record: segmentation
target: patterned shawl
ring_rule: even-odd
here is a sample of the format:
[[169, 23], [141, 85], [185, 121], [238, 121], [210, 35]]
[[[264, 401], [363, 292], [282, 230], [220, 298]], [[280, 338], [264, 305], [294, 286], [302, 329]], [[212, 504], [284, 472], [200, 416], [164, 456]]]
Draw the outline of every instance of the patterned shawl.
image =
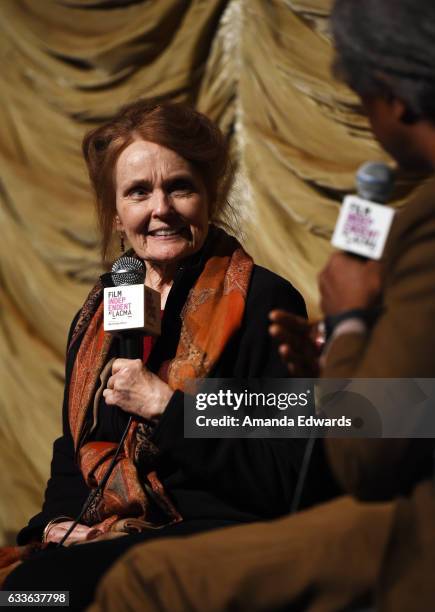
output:
[[[160, 374], [172, 389], [184, 390], [187, 380], [206, 377], [218, 360], [229, 340], [240, 327], [244, 312], [247, 291], [253, 267], [253, 261], [236, 240], [220, 229], [211, 227], [204, 251], [205, 266], [188, 296], [181, 314], [182, 322], [180, 337], [175, 356], [169, 363], [165, 375]], [[95, 525], [103, 532], [109, 530], [124, 517], [137, 517], [150, 527], [157, 526], [150, 499], [154, 501], [163, 513], [163, 520], [156, 521], [161, 525], [181, 521], [182, 518], [167, 495], [156, 473], [158, 450], [151, 439], [155, 425], [134, 420], [116, 464], [102, 493], [95, 499], [82, 520], [89, 525]], [[82, 337], [72, 372], [69, 391], [69, 421], [79, 466], [90, 489], [95, 489], [103, 477], [117, 447], [116, 443], [88, 440], [89, 411], [93, 409], [95, 392], [102, 370], [111, 370], [107, 361], [112, 335], [103, 331], [103, 313], [102, 286], [99, 282], [88, 296], [73, 332], [69, 349]]]

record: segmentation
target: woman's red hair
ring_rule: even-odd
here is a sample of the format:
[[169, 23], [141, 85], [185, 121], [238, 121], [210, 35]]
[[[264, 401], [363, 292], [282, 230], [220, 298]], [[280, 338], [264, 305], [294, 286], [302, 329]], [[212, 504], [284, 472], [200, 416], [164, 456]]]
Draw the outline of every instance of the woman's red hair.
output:
[[96, 196], [97, 214], [102, 237], [102, 258], [106, 260], [113, 233], [116, 210], [115, 165], [121, 153], [133, 140], [141, 139], [152, 142], [171, 149], [193, 165], [200, 175], [207, 191], [210, 208], [208, 218], [213, 219], [225, 204], [225, 190], [229, 181], [224, 180], [229, 166], [227, 142], [217, 126], [204, 115], [185, 105], [177, 103], [156, 103], [140, 100], [122, 108], [110, 121], [85, 135], [82, 147], [92, 185]]

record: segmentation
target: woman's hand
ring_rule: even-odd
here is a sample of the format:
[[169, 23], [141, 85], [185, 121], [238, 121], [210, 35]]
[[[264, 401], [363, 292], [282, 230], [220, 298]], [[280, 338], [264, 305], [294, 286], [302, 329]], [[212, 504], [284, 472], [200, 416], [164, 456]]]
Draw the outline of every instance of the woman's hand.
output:
[[[97, 529], [79, 523], [75, 527], [71, 534], [68, 537], [64, 544], [66, 546], [93, 539], [95, 537], [100, 533]], [[59, 543], [73, 523], [72, 519], [65, 521], [53, 524], [49, 529], [45, 537], [45, 542], [50, 542]]]
[[380, 263], [375, 261], [364, 261], [343, 253], [333, 253], [326, 266], [319, 276], [319, 288], [321, 296], [321, 308], [325, 316], [336, 315], [349, 310], [370, 308], [379, 296], [382, 288], [382, 268]]
[[102, 392], [107, 404], [119, 406], [122, 410], [146, 419], [152, 419], [160, 417], [163, 413], [173, 393], [170, 387], [156, 375], [147, 370], [140, 359], [135, 360], [118, 358], [114, 361], [112, 367], [112, 376], [108, 379], [107, 388]]
[[316, 324], [310, 323], [302, 318], [287, 312], [280, 310], [270, 311], [269, 318], [271, 322], [269, 329], [269, 334], [279, 342], [279, 354], [286, 365], [291, 375], [297, 377], [314, 377], [318, 376], [319, 370], [319, 358], [321, 350], [321, 344], [317, 341], [316, 334]]

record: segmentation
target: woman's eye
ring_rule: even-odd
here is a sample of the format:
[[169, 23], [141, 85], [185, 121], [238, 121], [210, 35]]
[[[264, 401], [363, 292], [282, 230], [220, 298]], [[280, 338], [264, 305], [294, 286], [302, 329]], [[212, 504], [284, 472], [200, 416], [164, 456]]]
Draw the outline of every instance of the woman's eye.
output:
[[144, 197], [148, 194], [148, 190], [144, 187], [136, 187], [132, 189], [131, 189], [128, 194], [131, 197]]
[[170, 192], [174, 194], [178, 194], [187, 195], [195, 191], [194, 186], [190, 181], [182, 180], [181, 180], [173, 183], [170, 187]]

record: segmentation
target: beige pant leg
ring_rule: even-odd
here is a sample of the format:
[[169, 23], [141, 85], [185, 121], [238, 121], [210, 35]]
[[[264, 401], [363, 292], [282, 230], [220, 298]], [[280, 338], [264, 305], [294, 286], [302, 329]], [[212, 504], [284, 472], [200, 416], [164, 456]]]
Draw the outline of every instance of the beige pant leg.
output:
[[220, 612], [225, 610], [253, 612], [272, 609], [293, 603], [310, 612], [336, 612], [372, 590], [378, 575], [394, 511], [394, 503], [365, 504], [348, 497], [341, 498], [289, 517], [271, 522], [229, 528], [190, 537], [157, 541], [136, 546], [124, 555], [102, 579], [89, 612], [147, 611], [188, 612]]
[[418, 484], [410, 496], [398, 499], [392, 530], [392, 536], [386, 549], [382, 570], [378, 586], [378, 608], [383, 612], [427, 612], [435, 609], [435, 494], [433, 481], [429, 480]]

